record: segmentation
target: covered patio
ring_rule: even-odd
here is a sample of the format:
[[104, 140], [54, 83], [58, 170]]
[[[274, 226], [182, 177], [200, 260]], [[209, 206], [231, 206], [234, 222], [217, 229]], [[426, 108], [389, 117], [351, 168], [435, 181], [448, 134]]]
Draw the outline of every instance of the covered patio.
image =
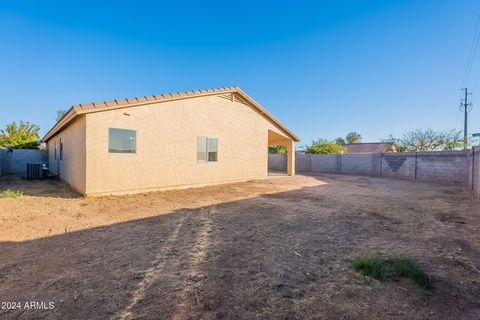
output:
[[286, 172], [276, 171], [270, 171], [269, 169], [268, 176], [282, 175], [286, 175], [291, 176], [295, 175], [295, 141], [285, 136], [273, 131], [268, 130], [268, 146], [282, 146], [286, 147], [287, 154], [286, 167]]

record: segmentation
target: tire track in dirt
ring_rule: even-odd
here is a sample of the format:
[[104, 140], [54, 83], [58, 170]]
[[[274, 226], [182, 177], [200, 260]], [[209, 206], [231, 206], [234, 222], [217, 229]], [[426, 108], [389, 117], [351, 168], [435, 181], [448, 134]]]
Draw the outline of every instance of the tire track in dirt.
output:
[[217, 212], [215, 207], [211, 207], [207, 208], [202, 208], [201, 211], [203, 225], [198, 235], [194, 246], [192, 250], [193, 255], [188, 265], [188, 269], [186, 273], [187, 277], [184, 282], [184, 289], [178, 294], [177, 298], [179, 302], [176, 307], [172, 316], [172, 319], [179, 320], [189, 318], [189, 310], [200, 307], [200, 302], [198, 294], [200, 288], [205, 277], [201, 270], [201, 266], [205, 261], [210, 243], [209, 235], [213, 228], [213, 224], [212, 216]]
[[120, 311], [115, 318], [122, 320], [134, 319], [133, 308], [144, 299], [146, 290], [153, 284], [154, 284], [159, 277], [164, 266], [167, 261], [166, 256], [176, 242], [181, 228], [186, 220], [190, 216], [187, 214], [179, 221], [174, 230], [166, 241], [159, 254], [155, 258], [152, 266], [144, 272], [143, 280], [138, 284], [137, 288], [134, 292], [127, 307]]

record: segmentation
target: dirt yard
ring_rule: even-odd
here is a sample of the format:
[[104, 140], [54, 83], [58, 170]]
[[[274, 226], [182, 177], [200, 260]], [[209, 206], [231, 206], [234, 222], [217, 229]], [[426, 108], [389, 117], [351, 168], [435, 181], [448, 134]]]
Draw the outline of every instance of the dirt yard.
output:
[[[459, 188], [378, 178], [330, 175], [285, 177], [219, 186], [116, 197], [82, 198], [59, 181], [41, 181], [31, 182], [8, 176], [0, 179], [0, 190], [10, 188], [24, 191], [24, 197], [0, 199], [0, 302], [20, 302], [23, 308], [15, 310], [0, 310], [0, 319], [378, 319], [480, 319], [480, 202]], [[352, 259], [363, 254], [400, 254], [416, 259], [432, 277], [432, 289], [423, 289], [410, 280], [380, 282], [360, 275], [351, 268]], [[24, 309], [23, 303], [32, 302], [54, 302], [54, 309], [42, 310]]]

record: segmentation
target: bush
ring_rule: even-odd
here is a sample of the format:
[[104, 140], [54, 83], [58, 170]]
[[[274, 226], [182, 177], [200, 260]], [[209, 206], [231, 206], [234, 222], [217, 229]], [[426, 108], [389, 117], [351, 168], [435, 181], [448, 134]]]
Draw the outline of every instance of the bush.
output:
[[402, 277], [409, 278], [424, 288], [430, 288], [430, 279], [429, 277], [416, 262], [408, 258], [392, 256], [388, 257], [372, 256], [367, 256], [365, 257], [358, 257], [353, 261], [352, 265], [355, 270], [367, 276], [369, 276], [379, 280], [383, 280], [394, 279], [398, 277]]
[[269, 146], [268, 149], [269, 154], [287, 154], [287, 147], [285, 146], [279, 145], [275, 145], [273, 146]]
[[23, 192], [17, 190], [7, 189], [6, 190], [0, 191], [0, 198], [17, 198], [15, 197], [23, 196]]
[[311, 145], [306, 147], [305, 152], [307, 154], [334, 154], [343, 153], [347, 150], [346, 149], [336, 143], [335, 142], [322, 139], [317, 139], [319, 140], [314, 141], [313, 140]]

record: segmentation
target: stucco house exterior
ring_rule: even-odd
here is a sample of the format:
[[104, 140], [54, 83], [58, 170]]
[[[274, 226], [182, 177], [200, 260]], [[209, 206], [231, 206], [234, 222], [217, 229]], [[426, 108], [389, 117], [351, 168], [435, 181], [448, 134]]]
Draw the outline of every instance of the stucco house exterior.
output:
[[295, 175], [295, 143], [300, 139], [237, 86], [212, 89], [141, 97], [77, 105], [70, 108], [42, 139], [47, 145], [50, 171], [68, 183], [79, 192], [85, 195], [122, 194], [250, 180], [268, 176], [268, 145], [285, 145], [288, 150], [288, 175]]

